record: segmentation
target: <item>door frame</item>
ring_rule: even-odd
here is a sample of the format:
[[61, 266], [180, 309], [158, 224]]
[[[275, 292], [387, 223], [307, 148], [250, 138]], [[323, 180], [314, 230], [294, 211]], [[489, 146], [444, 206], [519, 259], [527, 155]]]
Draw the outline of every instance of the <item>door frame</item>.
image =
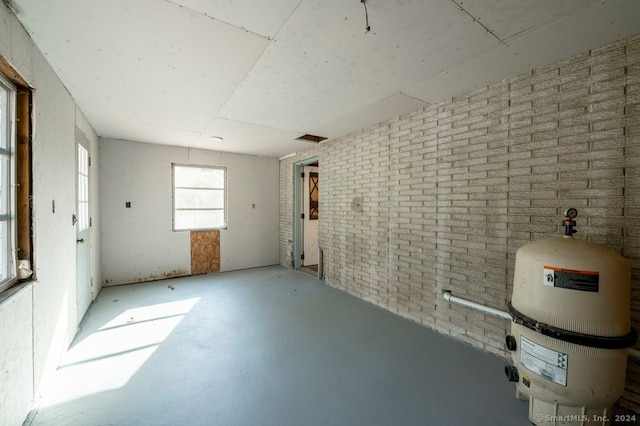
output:
[[318, 156], [295, 163], [294, 166], [294, 198], [293, 213], [294, 217], [293, 238], [293, 268], [297, 270], [302, 266], [302, 261], [301, 256], [303, 249], [303, 240], [304, 236], [303, 231], [303, 222], [301, 219], [300, 215], [303, 208], [303, 190], [300, 177], [304, 167], [318, 162], [318, 167], [320, 167]]

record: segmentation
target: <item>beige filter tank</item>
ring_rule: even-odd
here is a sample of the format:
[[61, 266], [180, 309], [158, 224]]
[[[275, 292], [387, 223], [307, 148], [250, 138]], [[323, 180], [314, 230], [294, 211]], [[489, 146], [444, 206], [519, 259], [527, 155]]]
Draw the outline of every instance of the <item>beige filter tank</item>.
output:
[[506, 338], [508, 350], [512, 351], [513, 365], [505, 368], [508, 379], [516, 382], [516, 397], [529, 401], [529, 420], [536, 425], [587, 425], [608, 424], [613, 420], [612, 407], [622, 394], [624, 389], [628, 348], [636, 343], [637, 335], [630, 322], [630, 268], [626, 259], [611, 250], [591, 242], [574, 238], [576, 210], [570, 209], [565, 212], [565, 235], [545, 239], [527, 244], [519, 249], [516, 254], [512, 301], [508, 307], [513, 319], [510, 335]]

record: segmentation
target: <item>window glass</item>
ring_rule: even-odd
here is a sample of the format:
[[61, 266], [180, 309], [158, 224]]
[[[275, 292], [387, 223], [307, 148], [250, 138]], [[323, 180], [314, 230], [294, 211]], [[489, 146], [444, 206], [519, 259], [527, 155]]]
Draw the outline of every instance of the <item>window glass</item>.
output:
[[179, 165], [173, 164], [173, 230], [184, 230], [220, 229], [226, 227], [226, 169], [221, 167], [193, 166]]
[[14, 153], [15, 139], [14, 132], [15, 110], [15, 89], [12, 84], [0, 77], [0, 263], [0, 291], [6, 289], [16, 278], [15, 258], [15, 166]]
[[89, 205], [89, 156], [86, 148], [80, 144], [78, 144], [78, 192], [77, 196], [78, 202], [78, 230], [81, 231], [88, 229], [90, 224]]

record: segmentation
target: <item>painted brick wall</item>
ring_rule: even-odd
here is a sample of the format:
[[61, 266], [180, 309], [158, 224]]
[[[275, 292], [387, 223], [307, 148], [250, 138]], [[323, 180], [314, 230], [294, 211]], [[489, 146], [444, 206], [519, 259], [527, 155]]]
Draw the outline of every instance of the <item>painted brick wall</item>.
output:
[[[280, 162], [280, 258], [283, 265], [291, 267], [293, 228], [293, 164], [317, 155], [320, 166], [320, 244], [324, 251], [326, 282], [393, 312], [504, 358], [504, 339], [510, 323], [444, 302], [441, 291], [448, 289], [457, 295], [504, 311], [510, 298], [516, 250], [525, 243], [561, 233], [562, 212], [569, 207], [579, 208], [578, 236], [605, 245], [628, 258], [632, 264], [632, 317], [635, 328], [640, 330], [640, 35], [593, 50], [552, 65], [487, 86], [451, 100], [323, 144]], [[629, 359], [627, 389], [620, 404], [640, 412], [640, 360]], [[356, 199], [362, 198], [362, 212], [353, 206]]]

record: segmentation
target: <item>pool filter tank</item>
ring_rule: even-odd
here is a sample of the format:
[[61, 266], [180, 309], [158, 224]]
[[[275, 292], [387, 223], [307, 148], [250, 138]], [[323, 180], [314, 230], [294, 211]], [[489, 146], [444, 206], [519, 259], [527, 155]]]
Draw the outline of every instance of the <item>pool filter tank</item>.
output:
[[511, 351], [513, 364], [504, 368], [509, 380], [516, 382], [516, 398], [529, 401], [529, 420], [536, 425], [583, 425], [608, 424], [613, 419], [612, 408], [624, 391], [628, 349], [637, 342], [637, 334], [630, 324], [630, 267], [626, 259], [611, 250], [591, 242], [574, 238], [577, 210], [569, 208], [565, 213], [565, 235], [543, 239], [522, 246], [516, 253], [512, 300], [509, 304], [509, 311], [512, 317], [511, 334], [506, 337], [507, 348]]

